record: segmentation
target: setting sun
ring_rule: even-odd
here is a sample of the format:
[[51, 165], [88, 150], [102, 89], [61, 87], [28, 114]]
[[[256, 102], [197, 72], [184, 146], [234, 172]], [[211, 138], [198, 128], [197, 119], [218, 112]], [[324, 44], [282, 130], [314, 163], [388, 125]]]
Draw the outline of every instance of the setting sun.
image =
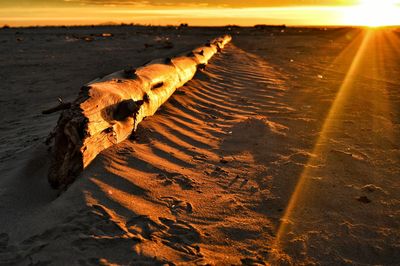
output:
[[398, 1], [394, 0], [387, 0], [383, 1], [373, 0], [361, 0], [359, 5], [347, 9], [344, 13], [344, 20], [345, 24], [375, 27], [383, 26], [394, 25], [398, 24], [399, 14]]

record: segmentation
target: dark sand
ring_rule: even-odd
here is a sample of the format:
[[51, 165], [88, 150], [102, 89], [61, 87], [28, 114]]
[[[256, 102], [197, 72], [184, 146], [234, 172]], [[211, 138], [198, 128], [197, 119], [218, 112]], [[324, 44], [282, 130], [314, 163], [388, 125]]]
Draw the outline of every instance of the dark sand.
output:
[[[234, 264], [257, 265], [400, 265], [400, 144], [400, 33], [395, 28], [368, 32], [358, 29], [264, 29], [177, 29], [133, 27], [89, 27], [81, 28], [0, 29], [1, 128], [0, 165], [0, 265], [143, 265]], [[132, 65], [137, 66], [151, 59], [173, 55], [193, 48], [227, 31], [233, 35], [233, 42], [211, 60], [209, 66], [175, 94], [157, 113], [140, 124], [136, 140], [128, 140], [103, 152], [64, 193], [51, 190], [46, 179], [49, 155], [43, 142], [56, 123], [58, 115], [43, 116], [41, 111], [55, 105], [59, 96], [66, 101], [75, 99], [81, 85], [95, 78]], [[89, 36], [104, 32], [114, 33], [112, 37]]]

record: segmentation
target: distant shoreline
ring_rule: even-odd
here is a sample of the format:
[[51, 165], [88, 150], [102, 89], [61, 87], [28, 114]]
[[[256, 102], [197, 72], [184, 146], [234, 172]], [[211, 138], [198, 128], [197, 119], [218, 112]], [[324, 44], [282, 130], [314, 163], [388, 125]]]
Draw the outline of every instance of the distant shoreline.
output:
[[[186, 26], [176, 25], [161, 25], [126, 23], [111, 23], [109, 24], [104, 23], [100, 24], [88, 24], [54, 25], [41, 25], [19, 26], [14, 26], [6, 24], [2, 25], [0, 29], [8, 29], [31, 28], [70, 28], [105, 27], [137, 27], [141, 28], [145, 27], [154, 28], [181, 28], [188, 27], [192, 28], [205, 29], [209, 28], [213, 29], [236, 28], [248, 29], [255, 28], [271, 29], [284, 28], [311, 28], [318, 29], [325, 28], [329, 29], [346, 28], [368, 28], [367, 26], [347, 25], [301, 25], [269, 24], [259, 24], [252, 26], [229, 25], [221, 26], [210, 26], [190, 25]], [[377, 28], [396, 28], [400, 27], [400, 25], [394, 25], [390, 26], [382, 26]]]

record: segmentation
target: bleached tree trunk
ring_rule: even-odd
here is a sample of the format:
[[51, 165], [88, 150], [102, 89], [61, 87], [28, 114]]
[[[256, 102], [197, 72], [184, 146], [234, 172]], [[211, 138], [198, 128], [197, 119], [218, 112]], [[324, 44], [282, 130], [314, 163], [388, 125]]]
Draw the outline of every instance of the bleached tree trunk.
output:
[[197, 48], [185, 55], [181, 55], [171, 59], [155, 60], [139, 68], [119, 71], [100, 79], [95, 80], [82, 87], [78, 98], [65, 110], [61, 114], [53, 133], [54, 137], [54, 144], [52, 148], [52, 157], [48, 177], [50, 184], [55, 188], [66, 186], [74, 181], [77, 175], [103, 150], [128, 138], [138, 125], [145, 117], [153, 115], [162, 104], [180, 87], [193, 78], [198, 68], [205, 66], [210, 58], [230, 41], [231, 37], [227, 35], [216, 39], [202, 47]]

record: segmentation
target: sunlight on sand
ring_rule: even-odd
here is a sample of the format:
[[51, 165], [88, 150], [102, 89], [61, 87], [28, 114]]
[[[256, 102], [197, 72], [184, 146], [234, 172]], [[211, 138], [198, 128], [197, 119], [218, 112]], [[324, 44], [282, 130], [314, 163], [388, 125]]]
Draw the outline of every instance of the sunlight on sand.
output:
[[[317, 188], [313, 187], [312, 180], [318, 177], [317, 171], [322, 165], [322, 161], [329, 157], [329, 153], [333, 151], [337, 151], [335, 135], [344, 128], [342, 117], [346, 115], [347, 109], [346, 105], [353, 104], [355, 97], [362, 97], [370, 102], [370, 106], [360, 107], [367, 108], [367, 117], [360, 117], [360, 119], [367, 119], [371, 124], [373, 129], [379, 131], [383, 118], [389, 117], [392, 110], [386, 91], [386, 85], [390, 78], [386, 76], [386, 72], [389, 67], [385, 65], [383, 54], [388, 45], [399, 54], [399, 46], [397, 36], [390, 30], [367, 29], [358, 35], [341, 55], [336, 59], [337, 63], [344, 65], [345, 59], [349, 60], [349, 54], [354, 54], [351, 64], [326, 117], [316, 142], [313, 149], [312, 156], [307, 163], [300, 177], [288, 204], [279, 226], [275, 240], [272, 245], [273, 255], [278, 256], [271, 259], [276, 259], [285, 254], [285, 250], [288, 246], [288, 236], [298, 229], [302, 227], [302, 223], [307, 223], [310, 218], [307, 213], [307, 209], [313, 202], [326, 200], [314, 197], [313, 194]], [[355, 82], [360, 76], [367, 77], [369, 84], [369, 88], [361, 87]], [[317, 217], [322, 218], [329, 209], [321, 209]], [[387, 134], [394, 142], [395, 138], [393, 131]], [[355, 135], [361, 134], [354, 127]], [[354, 156], [349, 151], [344, 153]], [[326, 195], [329, 199], [329, 196], [333, 197], [336, 195]], [[314, 206], [318, 206], [316, 202]]]

